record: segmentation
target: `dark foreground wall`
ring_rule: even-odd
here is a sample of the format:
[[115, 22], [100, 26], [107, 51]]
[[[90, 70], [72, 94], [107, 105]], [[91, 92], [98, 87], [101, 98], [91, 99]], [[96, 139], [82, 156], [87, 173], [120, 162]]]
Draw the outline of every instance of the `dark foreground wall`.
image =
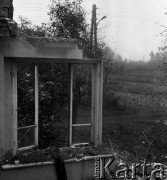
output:
[[[48, 180], [58, 180], [57, 172], [54, 164], [49, 164], [51, 165], [42, 165], [30, 167], [15, 168], [7, 169], [2, 169], [0, 172], [0, 179], [5, 180]], [[85, 180], [94, 179], [94, 160], [88, 160], [90, 161], [85, 161], [75, 162], [65, 163], [65, 165], [67, 177], [68, 180]]]

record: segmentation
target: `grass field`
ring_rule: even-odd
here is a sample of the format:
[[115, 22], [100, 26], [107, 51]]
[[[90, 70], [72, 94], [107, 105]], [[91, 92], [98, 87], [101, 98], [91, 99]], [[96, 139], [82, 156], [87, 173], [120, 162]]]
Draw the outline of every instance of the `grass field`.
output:
[[104, 87], [104, 93], [103, 124], [103, 143], [111, 148], [112, 151], [118, 152], [127, 160], [133, 161], [137, 161], [145, 159], [152, 161], [157, 161], [166, 162], [167, 160], [167, 93], [167, 87], [165, 83], [161, 83], [163, 76], [158, 69], [153, 71], [147, 71], [139, 72], [141, 71], [131, 72], [132, 71], [116, 74], [110, 74], [110, 77], [108, 77], [108, 81]]

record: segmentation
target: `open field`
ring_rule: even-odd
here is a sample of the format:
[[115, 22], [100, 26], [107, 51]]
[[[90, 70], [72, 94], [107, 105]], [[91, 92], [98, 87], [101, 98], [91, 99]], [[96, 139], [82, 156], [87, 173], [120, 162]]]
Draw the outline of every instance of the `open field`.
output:
[[167, 162], [167, 151], [166, 153], [167, 145], [167, 88], [166, 84], [162, 84], [161, 81], [164, 77], [158, 71], [150, 72], [139, 73], [141, 72], [131, 72], [113, 75], [111, 74], [108, 79], [107, 86], [103, 88], [107, 92], [104, 96], [103, 121], [103, 143], [111, 148], [112, 151], [119, 152], [120, 154], [124, 154], [124, 158], [131, 161], [147, 159], [151, 161], [156, 161]]

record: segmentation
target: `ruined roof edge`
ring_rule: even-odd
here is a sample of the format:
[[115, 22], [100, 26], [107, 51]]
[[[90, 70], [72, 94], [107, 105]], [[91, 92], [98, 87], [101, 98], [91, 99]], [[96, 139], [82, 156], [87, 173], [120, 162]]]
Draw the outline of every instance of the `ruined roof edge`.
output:
[[68, 44], [74, 45], [76, 46], [77, 45], [77, 41], [76, 39], [64, 38], [57, 38], [41, 37], [26, 37], [25, 40], [35, 47], [41, 47], [47, 45], [49, 43], [54, 43], [63, 44], [67, 43]]

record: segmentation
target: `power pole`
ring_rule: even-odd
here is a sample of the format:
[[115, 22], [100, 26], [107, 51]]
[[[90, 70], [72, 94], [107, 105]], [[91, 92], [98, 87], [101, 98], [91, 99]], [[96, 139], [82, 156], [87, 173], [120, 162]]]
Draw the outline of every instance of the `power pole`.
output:
[[97, 27], [100, 21], [101, 21], [107, 17], [105, 16], [103, 16], [97, 23], [96, 13], [96, 9], [97, 9], [95, 4], [93, 4], [92, 9], [92, 15], [91, 24], [91, 28], [90, 43], [90, 57], [93, 58], [97, 58]]
[[93, 56], [95, 59], [96, 55], [95, 51], [98, 51], [96, 50], [95, 50], [97, 45], [97, 33], [96, 18], [96, 7], [95, 3], [92, 7], [92, 15], [91, 24], [91, 28], [90, 43], [90, 55], [91, 59]]
[[90, 56], [92, 59], [93, 51], [93, 35], [94, 21], [94, 8], [92, 5], [92, 15], [91, 24], [91, 28], [90, 41]]
[[96, 5], [93, 6], [95, 6], [94, 9], [94, 44], [95, 42], [94, 49], [94, 58], [97, 58], [97, 29], [96, 16]]

